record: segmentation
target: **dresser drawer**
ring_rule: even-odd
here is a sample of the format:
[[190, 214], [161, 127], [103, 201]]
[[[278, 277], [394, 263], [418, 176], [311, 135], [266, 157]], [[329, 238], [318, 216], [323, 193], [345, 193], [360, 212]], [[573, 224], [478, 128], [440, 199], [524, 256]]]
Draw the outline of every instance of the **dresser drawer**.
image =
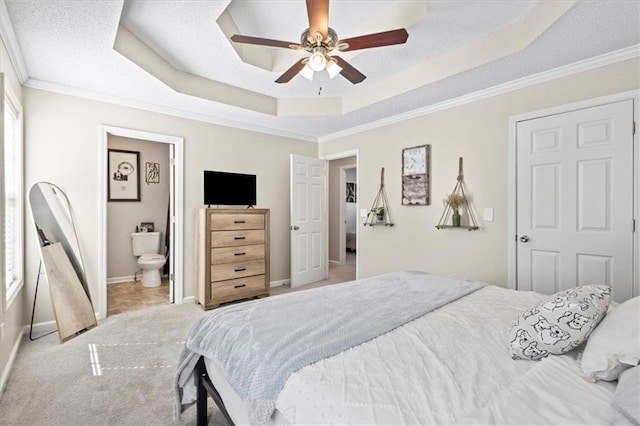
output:
[[237, 230], [235, 231], [211, 231], [211, 248], [251, 245], [255, 245], [264, 244], [265, 240], [265, 230]]
[[217, 265], [211, 268], [211, 280], [212, 282], [263, 274], [265, 273], [265, 259], [256, 260], [243, 262], [239, 262]]
[[265, 226], [264, 215], [260, 214], [210, 214], [210, 224], [211, 230], [230, 230], [253, 229], [264, 229]]
[[221, 281], [211, 283], [211, 295], [213, 299], [221, 298], [225, 298], [236, 295], [241, 296], [248, 293], [253, 293], [257, 291], [264, 291], [265, 287], [265, 275], [258, 275], [245, 278]]
[[247, 246], [228, 247], [216, 248], [211, 248], [211, 264], [216, 265], [228, 263], [239, 262], [261, 259], [265, 258], [265, 249], [264, 245], [251, 245]]

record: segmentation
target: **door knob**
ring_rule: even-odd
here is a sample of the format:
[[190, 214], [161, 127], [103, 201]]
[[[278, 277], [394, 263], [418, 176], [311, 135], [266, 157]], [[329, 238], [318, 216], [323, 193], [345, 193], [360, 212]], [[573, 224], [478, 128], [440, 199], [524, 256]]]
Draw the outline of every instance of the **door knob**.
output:
[[296, 226], [291, 226], [290, 229], [295, 231], [299, 230], [299, 226], [295, 225]]
[[529, 237], [525, 235], [524, 235], [522, 236], [521, 236], [519, 240], [521, 241], [519, 242], [525, 243], [529, 242]]

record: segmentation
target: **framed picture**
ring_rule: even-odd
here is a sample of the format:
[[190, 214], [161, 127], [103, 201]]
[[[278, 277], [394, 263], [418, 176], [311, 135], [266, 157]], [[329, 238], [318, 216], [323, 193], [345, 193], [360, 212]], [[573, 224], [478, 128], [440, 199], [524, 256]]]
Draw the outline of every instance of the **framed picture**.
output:
[[160, 177], [159, 163], [151, 162], [145, 162], [145, 182], [148, 184], [160, 184]]
[[140, 227], [140, 231], [143, 232], [154, 232], [154, 222], [142, 222]]
[[356, 188], [356, 183], [348, 182], [346, 184], [346, 202], [349, 203], [354, 203], [357, 201]]
[[424, 145], [402, 149], [402, 205], [430, 205], [430, 145]]
[[140, 201], [140, 185], [139, 152], [113, 149], [108, 149], [108, 201]]

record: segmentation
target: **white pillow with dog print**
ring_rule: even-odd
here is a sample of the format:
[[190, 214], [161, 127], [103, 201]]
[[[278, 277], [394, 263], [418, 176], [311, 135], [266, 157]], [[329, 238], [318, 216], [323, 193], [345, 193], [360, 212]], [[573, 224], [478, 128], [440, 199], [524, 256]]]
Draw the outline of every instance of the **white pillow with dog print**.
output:
[[605, 315], [610, 303], [611, 286], [603, 285], [586, 285], [559, 292], [553, 295], [550, 299], [527, 310], [518, 317], [509, 331], [508, 335], [509, 349], [512, 359], [540, 360], [551, 354], [562, 354], [570, 351], [583, 343]]

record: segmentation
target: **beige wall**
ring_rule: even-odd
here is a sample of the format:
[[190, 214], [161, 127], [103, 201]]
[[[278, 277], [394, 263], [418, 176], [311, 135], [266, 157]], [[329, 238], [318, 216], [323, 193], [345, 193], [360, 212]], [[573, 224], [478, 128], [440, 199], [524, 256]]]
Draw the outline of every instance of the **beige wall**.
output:
[[[2, 329], [3, 338], [0, 344], [0, 386], [4, 387], [5, 381], [8, 377], [9, 371], [9, 363], [14, 355], [22, 335], [23, 326], [25, 323], [23, 319], [24, 306], [27, 304], [25, 295], [26, 293], [23, 287], [11, 304], [7, 305], [4, 299], [4, 292], [0, 290], [0, 322]], [[0, 42], [0, 72], [4, 74], [4, 80], [5, 88], [9, 88], [14, 95], [22, 102], [22, 89], [18, 78], [14, 68], [9, 58], [4, 42]], [[4, 289], [4, 273], [0, 273], [0, 284]], [[4, 258], [4, 254], [0, 246], [0, 258]], [[30, 220], [29, 213], [25, 212], [25, 219]], [[0, 151], [4, 151], [4, 145], [0, 142]], [[4, 207], [0, 201], [0, 207], [4, 212]], [[30, 222], [25, 222], [26, 227], [30, 226]], [[0, 153], [0, 161], [3, 157]], [[1, 98], [0, 102], [5, 102]]]
[[[503, 286], [507, 286], [507, 236], [508, 170], [508, 122], [510, 116], [605, 95], [640, 88], [640, 63], [638, 58], [584, 72], [486, 99], [320, 144], [320, 156], [359, 148], [359, 201], [361, 206], [367, 206], [375, 195], [378, 188], [380, 168], [385, 166], [385, 180], [394, 226], [360, 227], [359, 246], [360, 277], [398, 270], [412, 269], [475, 279]], [[443, 210], [442, 198], [453, 189], [456, 180], [458, 156], [464, 157], [465, 180], [473, 198], [474, 207], [481, 212], [486, 207], [495, 208], [495, 221], [481, 224], [482, 228], [474, 233], [463, 230], [436, 230], [435, 226]], [[402, 148], [431, 143], [432, 205], [423, 207], [401, 206], [401, 164], [400, 157]]]
[[[143, 222], [154, 222], [154, 230], [161, 232], [162, 242], [160, 248], [164, 247], [164, 240], [166, 233], [166, 225], [169, 203], [169, 144], [141, 140], [110, 135], [108, 139], [108, 148], [132, 151], [138, 151], [140, 155], [140, 202], [120, 202], [112, 201], [107, 203], [107, 237], [108, 241], [107, 266], [107, 277], [125, 279], [134, 275], [139, 269], [136, 258], [132, 252], [131, 238], [130, 234]], [[159, 163], [160, 179], [159, 184], [145, 183], [145, 162]]]
[[[291, 153], [317, 157], [317, 144], [292, 139], [247, 131], [95, 101], [33, 89], [25, 88], [23, 94], [26, 113], [26, 184], [30, 185], [35, 181], [46, 180], [57, 184], [66, 192], [73, 207], [92, 297], [97, 308], [99, 249], [96, 231], [99, 227], [99, 181], [98, 170], [102, 153], [99, 149], [100, 127], [103, 124], [183, 137], [185, 142], [184, 221], [184, 297], [194, 295], [194, 211], [202, 205], [202, 174], [204, 169], [257, 174], [257, 208], [271, 208], [271, 281], [289, 278], [289, 159]], [[37, 268], [37, 251], [35, 235], [28, 229], [27, 240], [27, 268], [28, 295], [32, 296]], [[36, 314], [36, 323], [53, 319], [49, 304], [41, 303]], [[48, 301], [47, 285], [38, 297]]]
[[329, 186], [328, 195], [328, 204], [329, 234], [328, 238], [329, 246], [329, 261], [340, 261], [340, 208], [345, 202], [345, 187], [340, 185], [340, 171], [341, 167], [356, 165], [356, 156], [329, 161], [329, 177], [328, 182]]

